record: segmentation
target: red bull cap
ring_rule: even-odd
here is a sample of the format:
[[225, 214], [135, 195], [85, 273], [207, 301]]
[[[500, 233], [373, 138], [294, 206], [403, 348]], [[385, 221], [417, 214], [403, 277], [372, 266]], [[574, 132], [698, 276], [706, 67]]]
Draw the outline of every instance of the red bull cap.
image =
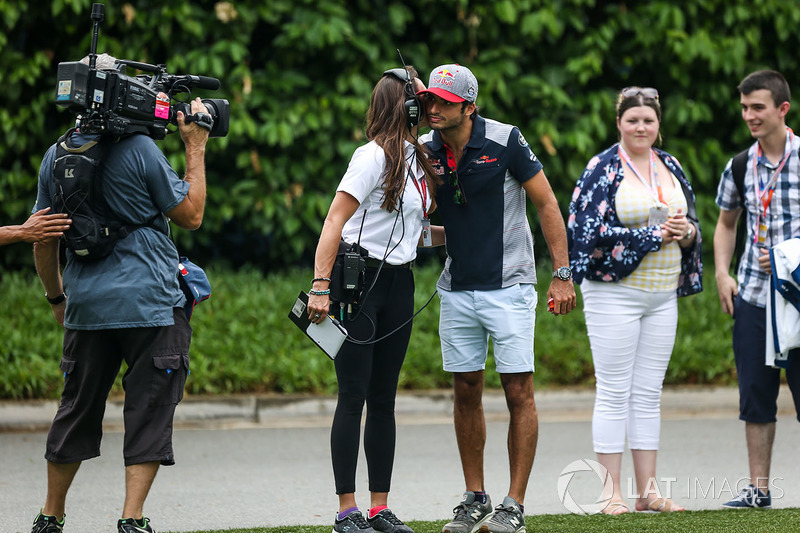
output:
[[477, 80], [470, 70], [466, 67], [456, 64], [449, 64], [437, 67], [431, 72], [427, 89], [421, 91], [417, 94], [431, 93], [447, 101], [454, 102], [475, 102], [478, 91], [478, 85]]

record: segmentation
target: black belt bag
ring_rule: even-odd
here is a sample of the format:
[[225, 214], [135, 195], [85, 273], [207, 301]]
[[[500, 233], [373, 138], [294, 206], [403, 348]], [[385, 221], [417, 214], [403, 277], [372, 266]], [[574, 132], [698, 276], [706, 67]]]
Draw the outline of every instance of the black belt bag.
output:
[[330, 297], [331, 301], [347, 304], [357, 304], [363, 291], [366, 262], [368, 251], [356, 243], [351, 244], [341, 239], [331, 274], [330, 291]]

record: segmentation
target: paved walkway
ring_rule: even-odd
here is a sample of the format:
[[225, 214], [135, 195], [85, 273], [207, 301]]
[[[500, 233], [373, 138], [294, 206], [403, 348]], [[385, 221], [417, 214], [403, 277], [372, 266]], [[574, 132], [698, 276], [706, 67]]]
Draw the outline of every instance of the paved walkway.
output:
[[[145, 510], [159, 532], [265, 526], [330, 524], [336, 508], [328, 445], [330, 421], [335, 403], [333, 398], [283, 397], [189, 398], [179, 406], [175, 439], [177, 465], [160, 471]], [[664, 391], [661, 449], [659, 456], [659, 488], [690, 509], [715, 509], [741, 487], [747, 464], [743, 424], [737, 420], [738, 392], [727, 388], [678, 388]], [[445, 520], [461, 497], [463, 483], [452, 424], [452, 397], [449, 390], [415, 394], [401, 394], [398, 400], [398, 444], [390, 506], [405, 520]], [[27, 533], [45, 495], [45, 432], [56, 407], [55, 402], [27, 403], [0, 402], [0, 528], [11, 533]], [[556, 488], [562, 469], [576, 460], [594, 458], [591, 447], [592, 390], [555, 390], [536, 393], [541, 425], [538, 452], [525, 502], [528, 515], [567, 513]], [[112, 532], [122, 503], [124, 470], [121, 460], [120, 405], [112, 401], [107, 412], [103, 455], [82, 465], [69, 496], [65, 533]], [[800, 507], [800, 464], [795, 460], [800, 428], [795, 422], [788, 389], [780, 397], [780, 416], [773, 463], [774, 507]], [[496, 504], [503, 500], [508, 482], [506, 447], [507, 417], [502, 394], [488, 392], [485, 403], [488, 422], [486, 457], [486, 487]], [[578, 472], [568, 486], [568, 495], [578, 504], [592, 503], [599, 493], [600, 482], [592, 473]], [[362, 506], [368, 503], [366, 469], [362, 459], [358, 475], [358, 501]], [[624, 493], [633, 473], [627, 456], [623, 468]]]

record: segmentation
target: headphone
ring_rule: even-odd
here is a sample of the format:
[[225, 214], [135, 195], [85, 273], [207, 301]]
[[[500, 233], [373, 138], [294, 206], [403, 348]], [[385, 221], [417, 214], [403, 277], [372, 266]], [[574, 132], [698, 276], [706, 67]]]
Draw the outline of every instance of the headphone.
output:
[[384, 71], [383, 77], [391, 76], [396, 78], [405, 83], [404, 88], [405, 99], [404, 104], [406, 112], [407, 122], [409, 129], [413, 128], [419, 124], [421, 116], [421, 103], [414, 89], [413, 82], [408, 71], [404, 68], [395, 68]]

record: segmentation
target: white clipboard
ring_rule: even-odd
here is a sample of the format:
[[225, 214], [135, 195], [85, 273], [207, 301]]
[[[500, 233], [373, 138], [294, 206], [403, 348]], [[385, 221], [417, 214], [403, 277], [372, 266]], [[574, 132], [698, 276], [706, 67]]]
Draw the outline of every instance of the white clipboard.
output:
[[340, 322], [330, 315], [322, 323], [318, 324], [311, 322], [309, 318], [306, 310], [308, 302], [308, 296], [305, 292], [301, 291], [288, 316], [290, 320], [302, 330], [332, 361], [338, 353], [347, 336], [347, 332]]

